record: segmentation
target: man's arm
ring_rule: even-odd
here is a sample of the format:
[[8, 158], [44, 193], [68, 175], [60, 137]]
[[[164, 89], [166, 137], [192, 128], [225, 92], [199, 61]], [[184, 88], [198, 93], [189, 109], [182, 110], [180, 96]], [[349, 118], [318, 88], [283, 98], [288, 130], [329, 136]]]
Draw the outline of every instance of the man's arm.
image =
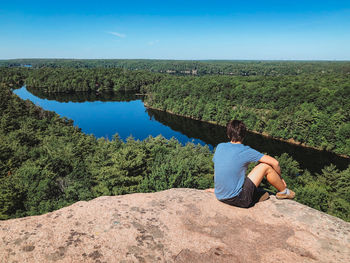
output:
[[281, 176], [281, 168], [280, 168], [278, 160], [277, 160], [274, 158], [268, 155], [264, 155], [259, 161], [259, 162], [268, 164], [269, 165]]

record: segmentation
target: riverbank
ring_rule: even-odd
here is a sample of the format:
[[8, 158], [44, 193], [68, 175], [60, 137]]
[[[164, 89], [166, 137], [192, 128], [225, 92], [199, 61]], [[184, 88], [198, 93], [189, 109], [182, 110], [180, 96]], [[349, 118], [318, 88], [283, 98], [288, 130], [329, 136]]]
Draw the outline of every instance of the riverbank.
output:
[[[59, 93], [54, 96], [47, 93], [34, 94], [28, 91], [24, 88], [14, 91], [23, 99], [30, 99], [34, 104], [44, 106], [45, 109], [56, 112], [61, 115], [73, 120], [75, 124], [86, 134], [94, 134], [97, 138], [102, 137], [112, 139], [114, 134], [117, 133], [121, 139], [125, 141], [132, 134], [136, 140], [143, 140], [149, 136], [157, 137], [160, 133], [164, 138], [170, 139], [174, 136], [183, 146], [190, 142], [196, 144], [207, 145], [211, 151], [218, 143], [227, 141], [224, 127], [214, 124], [172, 114], [158, 110], [147, 109], [141, 99], [134, 101], [117, 96], [117, 101], [112, 95], [105, 98], [105, 102], [101, 104], [101, 96], [95, 97], [92, 91], [92, 97], [85, 93], [63, 94]], [[347, 169], [350, 161], [346, 158], [340, 157], [333, 153], [304, 148], [294, 144], [287, 143], [254, 133], [249, 133], [246, 138], [245, 143], [257, 150], [268, 154], [272, 156], [280, 156], [285, 153], [297, 161], [301, 169], [309, 171], [313, 173], [322, 173], [323, 168], [332, 164], [336, 166], [338, 170], [342, 170]], [[96, 100], [96, 105], [92, 106], [92, 102]], [[60, 103], [64, 103], [64, 107], [59, 107]], [[98, 120], [98, 125], [92, 120]], [[143, 128], [139, 129], [141, 122]], [[106, 115], [107, 112], [111, 113]]]
[[[332, 154], [345, 159], [350, 160], [350, 156], [343, 154], [339, 154], [332, 151], [328, 151], [321, 148], [312, 146], [296, 141], [293, 139], [288, 139], [288, 140], [281, 138], [274, 137], [265, 132], [262, 133], [254, 130], [249, 130], [250, 133], [256, 134], [268, 139], [274, 140], [304, 148]], [[146, 102], [142, 100], [144, 107], [154, 110], [185, 118], [193, 120], [218, 126], [224, 128], [225, 126], [213, 121], [200, 120], [190, 116], [176, 113], [169, 110], [163, 110], [159, 108], [151, 106]], [[59, 92], [51, 92], [43, 91], [42, 94], [34, 93], [34, 95], [38, 96], [43, 99], [47, 99], [47, 96], [58, 95], [51, 98], [51, 100], [57, 100], [63, 102], [70, 101], [66, 97], [65, 100], [60, 100], [59, 97], [64, 95], [70, 97], [77, 93], [77, 92], [67, 94]], [[79, 101], [81, 102], [87, 100], [87, 101], [97, 99], [101, 99], [105, 93], [100, 93], [99, 96], [94, 97], [89, 99], [85, 98], [81, 100], [76, 99], [71, 101]], [[146, 97], [150, 95], [146, 93], [137, 93], [132, 96], [139, 97]], [[109, 95], [105, 101], [113, 101], [112, 97], [117, 93], [106, 93]], [[129, 101], [131, 98], [126, 99], [123, 95], [121, 99], [120, 97], [117, 101], [125, 101], [123, 100]], [[91, 94], [96, 95], [92, 91]], [[78, 91], [79, 97], [80, 95]], [[30, 91], [33, 92], [33, 90]]]
[[[342, 154], [339, 154], [331, 151], [327, 151], [321, 148], [308, 145], [304, 143], [298, 142], [293, 139], [288, 139], [288, 140], [281, 138], [277, 138], [270, 135], [266, 133], [262, 133], [257, 131], [251, 130], [248, 132], [260, 135], [266, 138], [276, 140], [293, 145], [296, 145], [304, 148], [316, 150], [325, 152], [337, 155], [337, 156], [348, 159], [350, 162], [350, 156]], [[150, 109], [163, 112], [174, 115], [198, 121], [215, 125], [225, 128], [226, 127], [214, 121], [209, 121], [197, 119], [187, 115], [184, 115], [173, 112], [169, 110], [164, 110], [159, 108], [153, 107], [149, 105], [145, 102], [143, 102], [145, 107], [148, 109]]]

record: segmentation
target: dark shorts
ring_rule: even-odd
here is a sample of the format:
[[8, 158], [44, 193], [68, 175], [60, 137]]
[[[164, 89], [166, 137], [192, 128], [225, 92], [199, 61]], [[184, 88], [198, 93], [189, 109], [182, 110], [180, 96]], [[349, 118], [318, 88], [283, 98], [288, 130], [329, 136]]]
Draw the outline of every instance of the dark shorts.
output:
[[224, 199], [220, 200], [220, 201], [230, 205], [239, 207], [246, 208], [253, 206], [256, 202], [257, 188], [253, 182], [247, 177], [246, 178], [242, 187], [242, 191], [236, 196], [228, 199]]

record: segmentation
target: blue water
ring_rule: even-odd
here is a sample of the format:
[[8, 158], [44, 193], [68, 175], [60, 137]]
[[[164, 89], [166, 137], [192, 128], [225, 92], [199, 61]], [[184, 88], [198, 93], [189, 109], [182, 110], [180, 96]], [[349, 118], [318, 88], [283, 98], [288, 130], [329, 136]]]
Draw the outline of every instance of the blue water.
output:
[[[114, 96], [110, 97], [92, 96], [85, 96], [88, 94], [73, 94], [48, 94], [34, 93], [38, 96], [33, 95], [24, 87], [13, 92], [23, 99], [27, 99], [47, 110], [54, 111], [63, 117], [66, 117], [73, 120], [75, 125], [79, 127], [87, 134], [92, 134], [97, 138], [101, 137], [112, 139], [114, 134], [118, 133], [121, 139], [126, 140], [130, 135], [137, 139], [142, 140], [150, 136], [154, 137], [160, 135], [168, 139], [174, 138], [184, 145], [188, 142], [198, 143], [202, 145], [208, 145], [211, 151], [219, 142], [227, 141], [226, 133], [224, 127], [219, 126], [182, 117], [155, 110], [145, 108], [142, 101], [138, 99], [129, 101], [115, 101], [118, 100], [123, 100], [123, 96], [118, 97]], [[284, 153], [288, 153], [291, 157], [297, 161], [302, 169], [307, 169], [312, 172], [320, 173], [322, 168], [333, 163], [340, 170], [346, 169], [349, 164], [349, 159], [338, 156], [334, 153], [307, 148], [248, 132], [246, 137], [244, 143], [261, 152], [266, 153], [272, 156], [278, 156]], [[91, 101], [75, 102], [79, 99], [85, 99]], [[126, 100], [133, 99], [126, 96]]]
[[75, 125], [82, 129], [85, 134], [92, 134], [97, 138], [102, 137], [112, 139], [114, 134], [118, 133], [121, 139], [126, 140], [130, 135], [137, 139], [142, 140], [150, 136], [154, 137], [160, 135], [168, 139], [175, 138], [183, 144], [190, 142], [197, 144], [206, 145], [203, 141], [193, 138], [187, 136], [178, 131], [175, 131], [152, 118], [148, 115], [143, 103], [140, 99], [127, 102], [117, 102], [113, 101], [109, 102], [98, 101], [90, 102], [59, 102], [52, 100], [42, 99], [33, 95], [24, 87], [14, 91], [19, 97], [25, 100], [27, 99], [46, 110], [54, 111], [62, 117], [66, 117], [73, 120]]

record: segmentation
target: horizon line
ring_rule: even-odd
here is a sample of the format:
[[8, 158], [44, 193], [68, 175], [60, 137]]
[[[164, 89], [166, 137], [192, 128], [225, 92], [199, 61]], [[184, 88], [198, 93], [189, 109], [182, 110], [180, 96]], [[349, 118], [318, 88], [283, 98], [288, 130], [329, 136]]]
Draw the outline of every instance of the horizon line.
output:
[[51, 58], [47, 57], [43, 58], [38, 57], [36, 58], [10, 58], [4, 59], [0, 58], [0, 61], [19, 60], [41, 60], [39, 59], [46, 60], [153, 60], [174, 61], [287, 61], [285, 62], [291, 61], [295, 61], [299, 62], [308, 61], [313, 62], [311, 61], [330, 62], [350, 62], [350, 59], [217, 59], [213, 58], [203, 59], [182, 59], [160, 58]]

